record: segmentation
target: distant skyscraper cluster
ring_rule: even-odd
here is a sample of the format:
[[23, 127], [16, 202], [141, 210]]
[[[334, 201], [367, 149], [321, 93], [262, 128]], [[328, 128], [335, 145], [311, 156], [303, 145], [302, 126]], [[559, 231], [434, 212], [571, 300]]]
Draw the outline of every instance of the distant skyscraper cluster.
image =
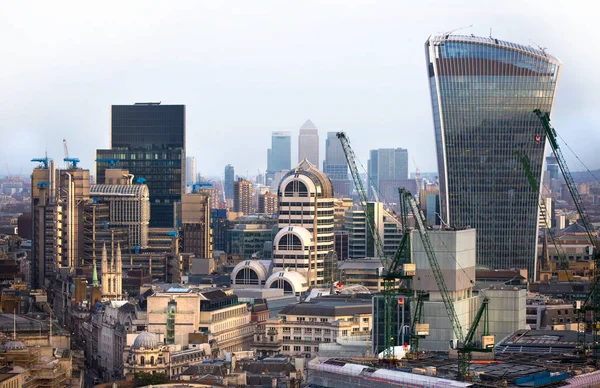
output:
[[551, 112], [561, 63], [545, 51], [492, 38], [452, 35], [436, 35], [427, 40], [425, 47], [437, 150], [442, 220], [452, 226], [471, 226], [477, 229], [477, 264], [494, 268], [527, 268], [532, 272], [535, 267], [539, 193], [533, 190], [516, 153], [528, 156], [532, 174], [540, 184], [546, 139], [545, 131], [533, 110], [538, 108], [545, 112]]

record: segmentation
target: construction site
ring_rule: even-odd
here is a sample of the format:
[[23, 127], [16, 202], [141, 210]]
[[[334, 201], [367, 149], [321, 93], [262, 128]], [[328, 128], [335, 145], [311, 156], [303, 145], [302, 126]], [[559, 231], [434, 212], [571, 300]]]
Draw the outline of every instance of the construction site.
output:
[[[392, 385], [407, 387], [507, 387], [518, 386], [541, 387], [585, 387], [600, 386], [598, 323], [600, 319], [600, 292], [596, 285], [572, 303], [577, 319], [567, 321], [575, 330], [530, 330], [517, 322], [525, 322], [525, 289], [506, 287], [481, 289], [475, 285], [476, 252], [475, 229], [468, 227], [429, 227], [416, 199], [407, 190], [399, 189], [399, 218], [402, 224], [402, 239], [394, 257], [385, 257], [381, 236], [370, 218], [366, 217], [367, 227], [372, 236], [384, 269], [381, 275], [385, 289], [373, 302], [373, 336], [372, 357], [344, 358], [317, 357], [308, 363], [307, 382], [311, 387], [386, 387]], [[593, 281], [597, 283], [600, 254], [598, 239], [556, 139], [557, 135], [547, 114], [537, 109], [534, 113], [540, 121], [578, 213], [580, 223], [591, 246], [594, 268]], [[350, 142], [345, 133], [339, 131], [338, 135], [362, 206], [367, 215], [369, 201]], [[515, 157], [521, 164], [533, 191], [540, 193], [539, 185], [532, 175], [530, 161], [518, 152]], [[558, 242], [552, 240], [559, 253], [557, 262], [560, 269], [565, 269], [566, 257]], [[540, 201], [539, 215], [545, 216], [544, 202]]]

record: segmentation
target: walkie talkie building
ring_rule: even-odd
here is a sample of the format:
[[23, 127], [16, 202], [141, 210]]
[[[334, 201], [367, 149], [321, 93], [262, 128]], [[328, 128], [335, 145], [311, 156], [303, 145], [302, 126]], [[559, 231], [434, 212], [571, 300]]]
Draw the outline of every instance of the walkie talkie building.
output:
[[425, 44], [438, 162], [440, 186], [441, 218], [448, 226], [471, 226], [477, 229], [477, 264], [494, 268], [527, 268], [530, 277], [534, 277], [536, 261], [538, 207], [539, 192], [532, 189], [517, 153], [529, 157], [531, 172], [538, 183], [541, 179], [546, 139], [544, 130], [533, 110], [537, 108], [549, 113], [552, 109], [561, 63], [545, 51], [492, 38], [443, 34], [430, 37]]

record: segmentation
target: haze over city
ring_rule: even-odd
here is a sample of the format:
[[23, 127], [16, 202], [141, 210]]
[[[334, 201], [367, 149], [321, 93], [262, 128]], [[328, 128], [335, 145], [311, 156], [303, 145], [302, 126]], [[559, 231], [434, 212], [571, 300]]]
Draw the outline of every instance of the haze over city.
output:
[[[582, 3], [522, 1], [483, 4], [476, 1], [433, 2], [408, 2], [306, 1], [295, 3], [272, 1], [202, 2], [182, 1], [171, 4], [152, 2], [105, 2], [101, 6], [77, 2], [6, 2], [0, 14], [0, 33], [5, 38], [0, 73], [0, 134], [4, 140], [0, 152], [0, 175], [5, 175], [5, 162], [12, 173], [29, 174], [31, 158], [43, 156], [45, 152], [56, 160], [63, 159], [62, 138], [68, 139], [70, 153], [82, 160], [81, 165], [94, 171], [94, 149], [110, 147], [110, 105], [152, 101], [186, 105], [187, 135], [187, 155], [197, 157], [199, 173], [220, 176], [226, 163], [236, 166], [236, 174], [264, 172], [271, 131], [292, 131], [292, 160], [296, 160], [298, 128], [309, 118], [319, 129], [322, 143], [328, 131], [346, 130], [361, 162], [366, 165], [368, 149], [400, 146], [409, 150], [410, 170], [437, 171], [430, 102], [424, 57], [424, 43], [430, 34], [474, 25], [458, 33], [493, 37], [527, 45], [544, 47], [563, 62], [553, 113], [553, 126], [591, 170], [600, 167], [600, 159], [591, 144], [600, 143], [600, 125], [594, 113], [600, 102], [596, 69], [599, 54], [588, 47], [600, 38], [594, 15]], [[564, 153], [575, 171], [584, 169], [568, 152]]]
[[0, 388], [65, 387], [69, 388], [368, 387], [600, 387], [600, 127], [596, 113], [600, 101], [595, 7], [582, 2], [511, 0], [501, 2], [463, 1], [172, 1], [133, 1], [115, 2], [5, 2], [0, 8], [0, 33], [3, 38], [0, 87]]

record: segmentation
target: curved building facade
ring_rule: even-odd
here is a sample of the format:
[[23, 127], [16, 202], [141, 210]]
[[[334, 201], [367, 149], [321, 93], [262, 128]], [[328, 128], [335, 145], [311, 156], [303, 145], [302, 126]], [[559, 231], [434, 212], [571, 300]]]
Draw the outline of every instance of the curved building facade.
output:
[[517, 153], [528, 156], [532, 174], [539, 183], [541, 179], [546, 139], [544, 130], [533, 110], [537, 108], [549, 113], [552, 108], [561, 65], [559, 60], [544, 51], [492, 38], [454, 35], [437, 35], [429, 38], [425, 45], [439, 169], [441, 213], [442, 219], [450, 226], [470, 226], [477, 229], [477, 264], [497, 268], [527, 268], [532, 278], [535, 267], [539, 192], [532, 190]]
[[334, 247], [334, 195], [332, 183], [326, 175], [305, 159], [302, 163], [283, 177], [279, 186], [278, 195], [279, 202], [278, 221], [279, 231], [274, 240], [274, 270], [290, 269], [301, 274], [306, 278], [309, 287], [325, 285], [332, 280], [337, 268], [337, 258]]

